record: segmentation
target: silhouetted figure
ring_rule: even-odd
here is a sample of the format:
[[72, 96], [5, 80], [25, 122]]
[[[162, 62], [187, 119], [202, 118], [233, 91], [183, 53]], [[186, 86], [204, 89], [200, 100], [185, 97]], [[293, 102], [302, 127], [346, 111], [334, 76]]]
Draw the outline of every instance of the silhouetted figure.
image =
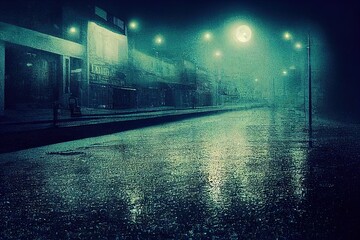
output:
[[193, 94], [191, 100], [192, 104], [192, 108], [195, 109], [196, 105], [196, 96], [194, 95]]
[[72, 94], [69, 98], [69, 107], [72, 118], [73, 117], [81, 116], [81, 111], [80, 107], [78, 103], [78, 99], [74, 96]]

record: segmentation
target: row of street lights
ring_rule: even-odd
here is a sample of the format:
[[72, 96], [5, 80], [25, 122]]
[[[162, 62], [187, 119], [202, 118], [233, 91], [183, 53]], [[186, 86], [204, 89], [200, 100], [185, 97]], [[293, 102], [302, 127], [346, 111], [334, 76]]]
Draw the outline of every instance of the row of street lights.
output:
[[[310, 38], [308, 35], [308, 47], [307, 45], [308, 52], [307, 56], [308, 60], [308, 96], [308, 115], [309, 120], [308, 124], [310, 136], [310, 141], [311, 143], [312, 125], [312, 106], [311, 83], [311, 73], [310, 50]], [[252, 30], [248, 25], [244, 24], [240, 24], [232, 30], [235, 40], [239, 43], [245, 43], [249, 42], [252, 38]], [[293, 36], [290, 32], [285, 32], [283, 35], [283, 39], [292, 43], [293, 49], [299, 51], [304, 48], [301, 42], [295, 40]], [[207, 47], [206, 52], [210, 51], [208, 47], [210, 43], [214, 38], [213, 33], [209, 31], [205, 31], [202, 36], [203, 41], [207, 42]], [[140, 27], [138, 21], [133, 20], [129, 22], [129, 29], [134, 32], [138, 31]], [[154, 43], [158, 46], [164, 44], [165, 40], [162, 35], [159, 34], [154, 37]], [[213, 52], [213, 56], [218, 59], [222, 58], [223, 52], [218, 49]], [[282, 76], [288, 76], [288, 70], [286, 69], [282, 71]], [[256, 83], [260, 79], [255, 78]], [[305, 100], [305, 93], [304, 94], [304, 102]], [[293, 70], [295, 66], [292, 66]], [[218, 68], [219, 73], [220, 75], [220, 71]], [[305, 86], [303, 90], [305, 91]]]
[[[309, 145], [311, 148], [312, 144], [312, 80], [311, 71], [312, 73], [311, 66], [311, 44], [310, 33], [308, 33], [307, 36], [307, 67], [308, 73], [307, 71], [308, 79], [308, 120], [309, 140]], [[293, 37], [291, 33], [287, 32], [285, 32], [283, 36], [283, 38], [287, 41], [292, 41]], [[295, 50], [300, 50], [303, 48], [303, 44], [300, 42], [295, 42], [293, 46], [294, 46]], [[305, 81], [304, 83], [304, 111], [306, 115], [305, 104]], [[287, 75], [287, 71], [285, 70], [284, 69], [283, 74], [283, 75]]]
[[[245, 43], [250, 41], [252, 36], [252, 32], [250, 27], [244, 24], [242, 24], [237, 27], [234, 34], [237, 41], [241, 43]], [[139, 30], [140, 26], [139, 27], [139, 22], [135, 20], [131, 20], [128, 25], [130, 30], [134, 32], [136, 32]], [[161, 35], [159, 34], [155, 36], [153, 41], [156, 45], [160, 45], [164, 43], [166, 39]], [[203, 34], [203, 40], [207, 42], [211, 42], [213, 40], [213, 36], [212, 32], [208, 31]], [[222, 51], [220, 50], [215, 50], [214, 53], [214, 57], [218, 57], [222, 56]]]

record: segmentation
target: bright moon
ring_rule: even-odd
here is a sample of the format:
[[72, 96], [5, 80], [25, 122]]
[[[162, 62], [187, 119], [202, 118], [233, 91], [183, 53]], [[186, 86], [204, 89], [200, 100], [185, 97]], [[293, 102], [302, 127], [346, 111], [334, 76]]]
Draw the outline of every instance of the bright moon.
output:
[[246, 25], [243, 25], [239, 26], [236, 30], [236, 37], [238, 41], [243, 42], [247, 42], [251, 39], [252, 33], [250, 28]]

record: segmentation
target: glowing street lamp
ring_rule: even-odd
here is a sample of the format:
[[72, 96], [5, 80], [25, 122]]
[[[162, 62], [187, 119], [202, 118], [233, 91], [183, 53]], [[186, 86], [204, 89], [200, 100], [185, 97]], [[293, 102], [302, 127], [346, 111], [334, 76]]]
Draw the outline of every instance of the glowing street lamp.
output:
[[292, 35], [288, 32], [286, 32], [283, 34], [283, 38], [286, 40], [291, 40], [292, 39]]
[[215, 65], [217, 73], [216, 90], [216, 97], [217, 105], [221, 104], [220, 103], [220, 93], [219, 93], [221, 77], [221, 62], [220, 58], [222, 57], [222, 51], [218, 50], [217, 49], [214, 53], [215, 60], [216, 59], [218, 59], [214, 62], [215, 64]]
[[66, 35], [67, 35], [68, 38], [74, 41], [79, 41], [80, 39], [80, 32], [78, 27], [73, 25], [72, 26], [68, 26]]
[[156, 57], [159, 58], [159, 51], [164, 42], [164, 38], [160, 35], [156, 35], [158, 36], [155, 36], [154, 40], [153, 40], [155, 45], [157, 46], [155, 47], [154, 48], [156, 54]]
[[71, 27], [70, 27], [68, 31], [69, 31], [69, 33], [73, 34], [77, 33], [77, 28], [73, 26]]
[[154, 41], [156, 45], [160, 45], [164, 43], [164, 39], [161, 35], [157, 35], [154, 40]]
[[203, 36], [203, 39], [206, 41], [211, 41], [212, 39], [212, 33], [210, 32], [205, 32]]
[[139, 26], [138, 22], [134, 20], [132, 20], [131, 22], [130, 20], [129, 27], [131, 30], [137, 30]]
[[139, 27], [139, 22], [136, 20], [131, 20], [128, 25], [129, 31], [130, 29], [128, 38], [132, 49], [135, 49], [136, 41], [136, 37], [138, 30], [139, 32], [140, 25]]
[[296, 42], [295, 45], [295, 49], [298, 50], [302, 49], [303, 48], [302, 43], [298, 42]]
[[216, 58], [220, 58], [222, 56], [222, 52], [220, 50], [216, 50], [214, 53], [214, 55]]

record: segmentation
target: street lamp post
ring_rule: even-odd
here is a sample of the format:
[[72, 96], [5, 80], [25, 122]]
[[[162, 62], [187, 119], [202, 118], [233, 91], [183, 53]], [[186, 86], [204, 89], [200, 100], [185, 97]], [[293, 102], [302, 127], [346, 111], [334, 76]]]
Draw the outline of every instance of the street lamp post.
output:
[[217, 67], [217, 75], [216, 79], [217, 85], [216, 93], [217, 97], [217, 105], [221, 105], [220, 96], [219, 89], [220, 91], [221, 74], [220, 58], [222, 57], [222, 52], [220, 50], [216, 50], [214, 54], [214, 56], [217, 60], [216, 62], [218, 66]]
[[201, 43], [200, 41], [201, 47], [201, 53], [200, 51], [201, 59], [202, 63], [205, 68], [210, 68], [211, 66], [211, 58], [209, 58], [210, 50], [211, 45], [213, 41], [213, 33], [209, 31], [206, 31], [201, 34]]
[[288, 76], [288, 72], [287, 70], [283, 70], [283, 78], [284, 76], [282, 83], [282, 88], [283, 86], [282, 93], [282, 103], [285, 104], [285, 101], [284, 101], [286, 94], [287, 96], [286, 91], [286, 82], [288, 78], [285, 78]]
[[[311, 43], [310, 34], [308, 31], [307, 38], [307, 60], [308, 80], [308, 123], [309, 143], [309, 147], [312, 147], [312, 81], [311, 70], [312, 72], [311, 65]], [[286, 32], [284, 35], [284, 39], [286, 40], [290, 40], [292, 39], [292, 35], [290, 33]], [[302, 44], [298, 42], [293, 46], [298, 50], [302, 48]], [[306, 116], [305, 103], [305, 86], [304, 87], [304, 112]], [[305, 85], [305, 81], [304, 80], [304, 85]]]
[[212, 37], [212, 33], [210, 32], [205, 32], [203, 36], [204, 40], [208, 42], [211, 41]]
[[157, 58], [159, 58], [159, 49], [162, 44], [163, 46], [164, 40], [164, 39], [161, 35], [157, 35], [157, 37], [156, 35], [154, 39], [155, 47], [155, 51], [156, 51], [155, 53]]
[[312, 147], [312, 88], [311, 69], [311, 50], [310, 37], [310, 33], [308, 33], [308, 72], [308, 94], [309, 94], [308, 98], [309, 98], [308, 102], [309, 106], [308, 110], [309, 120], [309, 146]]
[[135, 49], [135, 40], [136, 36], [135, 36], [139, 29], [139, 25], [138, 21], [134, 20], [133, 20], [129, 22], [129, 28], [131, 31], [132, 35], [131, 38], [132, 36], [131, 40], [132, 38], [132, 43], [131, 45], [132, 49]]
[[[136, 44], [136, 36], [139, 29], [139, 25], [138, 21], [134, 20], [131, 20], [129, 23], [129, 29], [131, 33], [131, 39], [130, 37], [131, 43], [131, 47], [129, 52], [129, 56], [130, 70], [132, 84], [137, 84], [137, 80], [135, 70], [135, 59], [134, 59]], [[139, 87], [136, 92], [135, 101], [136, 109], [140, 108], [139, 107], [140, 99], [140, 93], [141, 91]]]
[[[202, 32], [200, 38], [198, 38], [202, 41], [198, 42], [201, 44], [200, 52], [199, 52], [201, 61], [205, 69], [209, 72], [210, 72], [212, 67], [217, 70], [217, 74], [219, 75], [219, 66], [216, 67], [217, 64], [219, 64], [219, 57], [220, 58], [222, 54], [219, 50], [214, 53], [215, 62], [213, 59], [211, 55], [211, 51], [210, 49], [212, 46], [214, 36], [212, 31], [207, 30]], [[219, 105], [219, 98], [218, 94], [219, 84], [219, 76], [217, 76], [215, 80], [215, 88], [214, 99], [212, 104], [217, 105]], [[194, 93], [195, 97], [198, 93]]]

